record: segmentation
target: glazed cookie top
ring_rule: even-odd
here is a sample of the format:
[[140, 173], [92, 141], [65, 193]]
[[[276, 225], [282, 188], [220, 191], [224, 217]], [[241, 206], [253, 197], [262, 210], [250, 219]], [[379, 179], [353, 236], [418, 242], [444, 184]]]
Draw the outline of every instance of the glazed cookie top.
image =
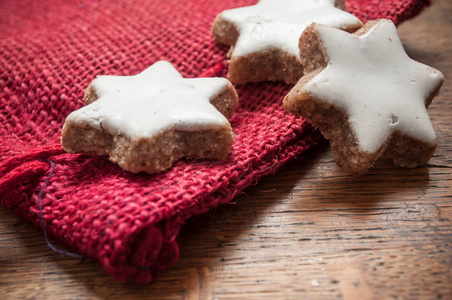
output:
[[228, 120], [209, 102], [211, 98], [216, 96], [231, 83], [225, 78], [203, 78], [185, 79], [168, 61], [159, 61], [138, 75], [130, 76], [99, 76], [92, 82], [90, 86], [97, 96], [97, 100], [86, 106], [70, 114], [65, 122], [75, 123], [106, 131], [113, 135], [120, 133], [126, 135], [131, 139], [147, 138], [171, 128], [181, 131], [214, 130], [230, 125]]
[[344, 29], [360, 27], [361, 23], [356, 17], [346, 12], [335, 7], [335, 0], [261, 0], [256, 5], [228, 10], [221, 12], [221, 17], [233, 23], [238, 30], [240, 34], [233, 51], [232, 56], [242, 56], [267, 49], [276, 48], [283, 50], [294, 56], [298, 56], [298, 41], [301, 34], [305, 28], [314, 22]]
[[426, 110], [426, 102], [441, 85], [444, 78], [441, 72], [423, 64], [417, 62], [408, 57], [399, 38], [395, 25], [389, 20], [381, 20], [362, 36], [353, 35], [331, 27], [316, 24], [315, 29], [328, 63], [325, 69], [306, 84], [305, 88], [312, 97], [333, 104], [346, 112], [361, 149], [370, 152], [376, 151], [393, 132], [397, 131], [425, 142], [435, 143], [436, 137], [435, 133]]

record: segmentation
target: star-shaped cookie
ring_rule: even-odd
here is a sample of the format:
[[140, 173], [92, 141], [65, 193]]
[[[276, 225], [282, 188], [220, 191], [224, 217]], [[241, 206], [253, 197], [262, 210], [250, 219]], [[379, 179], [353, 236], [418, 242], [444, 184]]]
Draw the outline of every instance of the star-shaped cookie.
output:
[[215, 19], [212, 30], [215, 39], [219, 42], [231, 46], [228, 78], [234, 83], [256, 82], [269, 80], [276, 81], [284, 81], [288, 83], [296, 83], [303, 73], [301, 66], [298, 60], [298, 41], [304, 29], [313, 22], [324, 24], [350, 31], [354, 31], [361, 27], [362, 23], [354, 16], [339, 8], [345, 8], [344, 1], [326, 0], [260, 0], [256, 5], [227, 10], [220, 13]]
[[169, 62], [159, 61], [138, 75], [130, 76], [99, 76], [89, 86], [85, 92], [84, 102], [88, 105], [70, 114], [63, 125], [62, 140], [63, 148], [70, 153], [108, 154], [110, 160], [117, 163], [123, 168], [135, 173], [140, 172], [156, 173], [167, 169], [177, 160], [183, 157], [192, 158], [224, 159], [231, 150], [234, 134], [228, 120], [233, 114], [237, 105], [237, 93], [230, 82], [223, 78], [199, 78], [185, 79]]
[[287, 111], [303, 116], [314, 125], [318, 127], [326, 138], [330, 140], [336, 162], [347, 174], [360, 175], [367, 171], [380, 156], [392, 158], [396, 166], [413, 167], [427, 162], [434, 153], [436, 146], [436, 135], [426, 109], [441, 87], [444, 78], [441, 72], [409, 58], [404, 49], [394, 25], [390, 20], [379, 20], [368, 23], [354, 35], [328, 26], [313, 24], [306, 29], [300, 40], [300, 54], [303, 61], [309, 61], [305, 69], [311, 72], [303, 76], [284, 99], [284, 105]]

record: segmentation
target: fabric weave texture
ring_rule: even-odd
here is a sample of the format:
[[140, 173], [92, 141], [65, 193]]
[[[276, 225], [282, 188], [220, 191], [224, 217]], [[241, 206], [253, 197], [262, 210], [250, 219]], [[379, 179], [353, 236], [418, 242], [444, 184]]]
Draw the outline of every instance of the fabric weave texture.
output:
[[[178, 257], [178, 236], [181, 228], [190, 217], [204, 213], [220, 204], [229, 202], [244, 189], [265, 175], [272, 174], [282, 165], [298, 157], [321, 141], [321, 135], [302, 119], [288, 114], [282, 108], [281, 101], [291, 87], [282, 83], [255, 83], [236, 86], [240, 99], [239, 107], [231, 121], [236, 137], [231, 154], [224, 161], [179, 161], [168, 171], [153, 175], [127, 173], [103, 156], [69, 155], [62, 150], [60, 142], [61, 129], [66, 116], [83, 105], [83, 91], [97, 75], [135, 75], [161, 59], [170, 61], [184, 77], [226, 76], [228, 47], [214, 43], [210, 30], [215, 15], [226, 9], [255, 4], [256, 0], [166, 0], [82, 0], [69, 1], [57, 0], [2, 0], [0, 6], [0, 202], [20, 217], [40, 228], [40, 212], [38, 206], [38, 194], [50, 169], [49, 159], [57, 165], [42, 195], [42, 213], [46, 231], [51, 238], [70, 249], [96, 261], [116, 280], [148, 283]], [[398, 24], [418, 14], [431, 1], [399, 0], [348, 0], [347, 8], [363, 21], [388, 17]]]

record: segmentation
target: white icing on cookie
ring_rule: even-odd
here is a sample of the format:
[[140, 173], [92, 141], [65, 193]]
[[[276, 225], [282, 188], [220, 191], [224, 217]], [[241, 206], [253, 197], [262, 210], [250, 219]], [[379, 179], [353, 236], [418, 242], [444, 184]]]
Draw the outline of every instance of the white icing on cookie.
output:
[[325, 50], [329, 60], [326, 68], [309, 82], [305, 87], [312, 97], [333, 104], [346, 112], [361, 149], [370, 152], [376, 152], [391, 134], [397, 131], [428, 143], [435, 143], [436, 136], [425, 107], [426, 100], [442, 82], [444, 78], [441, 72], [411, 59], [405, 52], [394, 24], [388, 20], [381, 20], [364, 35], [358, 36], [341, 31], [337, 29], [321, 25], [315, 25], [321, 45]]
[[221, 17], [235, 25], [240, 34], [233, 51], [232, 57], [243, 56], [252, 53], [275, 48], [283, 50], [294, 56], [298, 56], [298, 41], [304, 29], [314, 22], [340, 28], [357, 27], [362, 23], [354, 16], [333, 6], [336, 0], [261, 0], [256, 5], [228, 10], [222, 12]]
[[138, 75], [130, 76], [99, 76], [90, 84], [98, 97], [96, 101], [70, 114], [65, 122], [75, 123], [106, 131], [114, 136], [119, 133], [127, 136], [131, 139], [149, 138], [170, 128], [181, 131], [216, 130], [230, 125], [228, 121], [208, 100], [217, 95], [230, 83], [226, 78], [203, 78], [185, 79], [169, 62], [161, 61], [156, 63]]

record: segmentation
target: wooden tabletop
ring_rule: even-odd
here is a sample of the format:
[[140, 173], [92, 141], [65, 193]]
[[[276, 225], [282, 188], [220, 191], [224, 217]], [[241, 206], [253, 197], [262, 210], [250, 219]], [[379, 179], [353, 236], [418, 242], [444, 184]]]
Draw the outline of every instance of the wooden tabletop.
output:
[[[49, 250], [41, 233], [2, 207], [0, 209], [0, 299], [264, 299], [452, 299], [452, 82], [447, 80], [441, 91], [428, 110], [437, 133], [439, 145], [435, 155], [426, 166], [408, 170], [394, 167], [389, 160], [381, 160], [368, 174], [357, 179], [343, 174], [335, 165], [328, 144], [319, 147], [301, 159], [293, 162], [237, 197], [235, 203], [222, 206], [216, 210], [191, 220], [181, 233], [180, 258], [149, 286], [116, 283], [95, 263], [66, 257]], [[407, 52], [412, 58], [442, 71], [447, 79], [452, 78], [452, 0], [438, 0], [420, 16], [400, 26], [399, 32]]]

